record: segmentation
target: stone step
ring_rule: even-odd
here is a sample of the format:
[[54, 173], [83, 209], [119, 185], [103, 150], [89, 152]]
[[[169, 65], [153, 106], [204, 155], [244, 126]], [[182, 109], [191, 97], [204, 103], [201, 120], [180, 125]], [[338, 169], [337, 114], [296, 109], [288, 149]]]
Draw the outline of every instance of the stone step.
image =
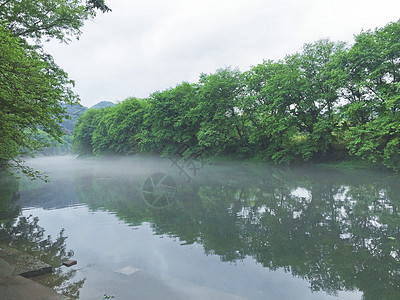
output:
[[24, 299], [35, 300], [67, 300], [68, 298], [55, 292], [55, 291], [29, 279], [24, 277], [37, 276], [52, 271], [49, 265], [30, 255], [21, 252], [15, 249], [0, 244], [0, 300], [20, 300]]
[[65, 300], [69, 299], [62, 295], [58, 294], [54, 291], [39, 284], [31, 280], [18, 275], [14, 275], [4, 278], [0, 278], [0, 300], [20, 300], [24, 299], [35, 300]]
[[23, 253], [17, 250], [7, 246], [1, 245], [0, 248], [0, 259], [2, 259], [8, 263], [13, 267], [13, 275], [20, 275], [27, 278], [53, 272], [51, 266], [36, 258], [28, 254]]

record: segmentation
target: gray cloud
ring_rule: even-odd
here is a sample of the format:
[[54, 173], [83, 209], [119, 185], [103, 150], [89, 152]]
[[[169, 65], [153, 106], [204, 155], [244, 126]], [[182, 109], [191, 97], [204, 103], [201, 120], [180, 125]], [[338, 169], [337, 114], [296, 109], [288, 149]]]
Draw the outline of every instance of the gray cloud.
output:
[[196, 82], [200, 73], [210, 73], [221, 67], [228, 66], [239, 67], [242, 71], [267, 59], [278, 59], [300, 50], [303, 44], [327, 37], [336, 40], [351, 41], [354, 34], [358, 33], [363, 29], [373, 29], [397, 20], [400, 2], [393, 0], [372, 1], [346, 0], [285, 0], [281, 1], [261, 0], [149, 0], [145, 1], [107, 0], [107, 4], [114, 10], [110, 13], [98, 15], [95, 20], [88, 22], [83, 29], [83, 34], [79, 41], [74, 41], [69, 45], [60, 44], [53, 42], [46, 44], [46, 50], [54, 56], [57, 62], [76, 82], [76, 92], [81, 96], [83, 105], [90, 106], [102, 100], [121, 101], [130, 96], [147, 97], [150, 93], [172, 87], [183, 81]]

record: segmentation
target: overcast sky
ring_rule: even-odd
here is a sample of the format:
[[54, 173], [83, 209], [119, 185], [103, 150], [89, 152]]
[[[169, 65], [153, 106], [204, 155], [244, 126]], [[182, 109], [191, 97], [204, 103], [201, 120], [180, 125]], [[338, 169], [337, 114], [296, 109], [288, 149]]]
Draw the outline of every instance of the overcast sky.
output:
[[75, 40], [68, 45], [51, 42], [46, 44], [45, 48], [76, 83], [75, 91], [80, 95], [82, 104], [89, 107], [100, 101], [121, 101], [132, 96], [143, 98], [158, 90], [163, 91], [184, 81], [197, 82], [200, 73], [213, 73], [219, 68], [228, 66], [237, 67], [243, 72], [267, 59], [277, 60], [301, 50], [303, 44], [327, 37], [334, 41], [338, 40], [352, 42], [354, 34], [358, 34], [363, 29], [372, 29], [383, 26], [400, 18], [400, 1], [394, 0], [232, 0], [106, 0], [106, 4], [112, 9], [112, 13], [100, 14], [92, 21], [88, 21], [79, 40]]

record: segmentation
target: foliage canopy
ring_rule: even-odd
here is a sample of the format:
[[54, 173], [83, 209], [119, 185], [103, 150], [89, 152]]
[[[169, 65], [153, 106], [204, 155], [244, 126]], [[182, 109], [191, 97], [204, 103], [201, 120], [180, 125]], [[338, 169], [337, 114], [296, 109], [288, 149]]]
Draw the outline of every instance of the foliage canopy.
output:
[[278, 163], [287, 163], [299, 161], [343, 160], [353, 156], [397, 170], [400, 170], [400, 43], [400, 21], [372, 31], [365, 31], [356, 36], [352, 46], [326, 39], [304, 45], [303, 50], [278, 61], [265, 61], [245, 72], [230, 68], [221, 69], [213, 74], [202, 74], [196, 84], [183, 83], [171, 89], [154, 93], [147, 99], [128, 99], [114, 107], [96, 113], [96, 125], [91, 117], [93, 113], [89, 111], [81, 117], [79, 126], [91, 133], [76, 131], [74, 139], [78, 153], [107, 154], [155, 153], [165, 155], [175, 153], [183, 146], [187, 147], [186, 155], [197, 153], [204, 155], [228, 155], [237, 158], [247, 158], [258, 157]]
[[47, 133], [50, 138], [56, 141], [60, 141], [63, 134], [60, 124], [67, 116], [66, 111], [62, 105], [78, 103], [79, 98], [71, 91], [74, 83], [67, 75], [54, 61], [52, 57], [44, 52], [41, 43], [43, 38], [54, 38], [67, 43], [72, 36], [80, 36], [84, 20], [96, 15], [96, 10], [109, 11], [103, 0], [89, 0], [85, 2], [78, 0], [0, 0], [0, 108], [0, 161], [3, 167], [15, 164], [28, 174], [34, 175], [31, 169], [22, 167], [20, 158], [20, 154], [25, 154], [50, 144], [41, 138], [37, 138], [39, 130]]

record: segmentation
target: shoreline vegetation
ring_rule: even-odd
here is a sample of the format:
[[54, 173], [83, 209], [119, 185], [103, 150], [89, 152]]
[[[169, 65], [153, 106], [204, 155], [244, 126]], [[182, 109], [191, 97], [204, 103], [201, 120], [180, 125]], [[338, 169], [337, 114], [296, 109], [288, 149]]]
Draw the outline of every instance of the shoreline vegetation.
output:
[[54, 40], [66, 43], [70, 42], [73, 37], [78, 38], [82, 33], [81, 29], [85, 21], [93, 19], [98, 12], [106, 13], [112, 10], [101, 0], [37, 0], [33, 1], [17, 0], [0, 0], [0, 139], [0, 170], [7, 170], [11, 173], [16, 169], [33, 178], [37, 178], [40, 174], [31, 168], [24, 165], [22, 157], [58, 143], [67, 142], [62, 139], [64, 133], [61, 125], [66, 118], [70, 118], [65, 106], [79, 104], [79, 98], [73, 91], [74, 81], [69, 78], [67, 73], [57, 65], [52, 56], [45, 52], [43, 46], [43, 41]]
[[184, 158], [201, 156], [210, 160], [228, 157], [238, 160], [268, 162], [279, 164], [308, 163], [355, 168], [376, 168], [380, 166], [398, 172], [400, 167], [400, 20], [374, 30], [363, 31], [355, 37], [354, 43], [350, 46], [342, 42], [333, 42], [326, 38], [304, 46], [301, 52], [286, 56], [283, 60], [275, 61], [267, 60], [243, 72], [229, 67], [218, 70], [213, 74], [201, 74], [198, 83], [183, 83], [164, 91], [157, 91], [145, 99], [129, 98], [113, 107], [98, 110], [90, 109], [82, 114], [75, 125], [73, 137], [73, 152], [85, 156], [152, 154], [167, 157], [177, 153]]
[[210, 161], [227, 157], [242, 161], [254, 160], [278, 164], [317, 163], [335, 163], [360, 160], [369, 166], [381, 165], [397, 173], [400, 169], [400, 21], [390, 23], [383, 27], [364, 31], [355, 36], [352, 45], [325, 39], [304, 45], [302, 50], [277, 61], [266, 60], [244, 72], [228, 66], [211, 74], [201, 74], [197, 83], [184, 82], [173, 88], [156, 92], [143, 99], [131, 97], [112, 107], [86, 110], [75, 124], [73, 136], [62, 128], [72, 124], [67, 108], [79, 104], [79, 98], [72, 90], [74, 83], [43, 48], [43, 40], [52, 39], [67, 43], [81, 35], [84, 22], [94, 18], [98, 12], [110, 12], [103, 0], [80, 0], [70, 3], [66, 0], [36, 1], [4, 1], [0, 6], [0, 39], [3, 45], [0, 50], [0, 105], [0, 169], [19, 170], [33, 178], [40, 177], [40, 173], [25, 165], [23, 157], [39, 152], [53, 154], [72, 151], [79, 155], [117, 155], [150, 154], [168, 157], [177, 153], [185, 159], [199, 156]]

